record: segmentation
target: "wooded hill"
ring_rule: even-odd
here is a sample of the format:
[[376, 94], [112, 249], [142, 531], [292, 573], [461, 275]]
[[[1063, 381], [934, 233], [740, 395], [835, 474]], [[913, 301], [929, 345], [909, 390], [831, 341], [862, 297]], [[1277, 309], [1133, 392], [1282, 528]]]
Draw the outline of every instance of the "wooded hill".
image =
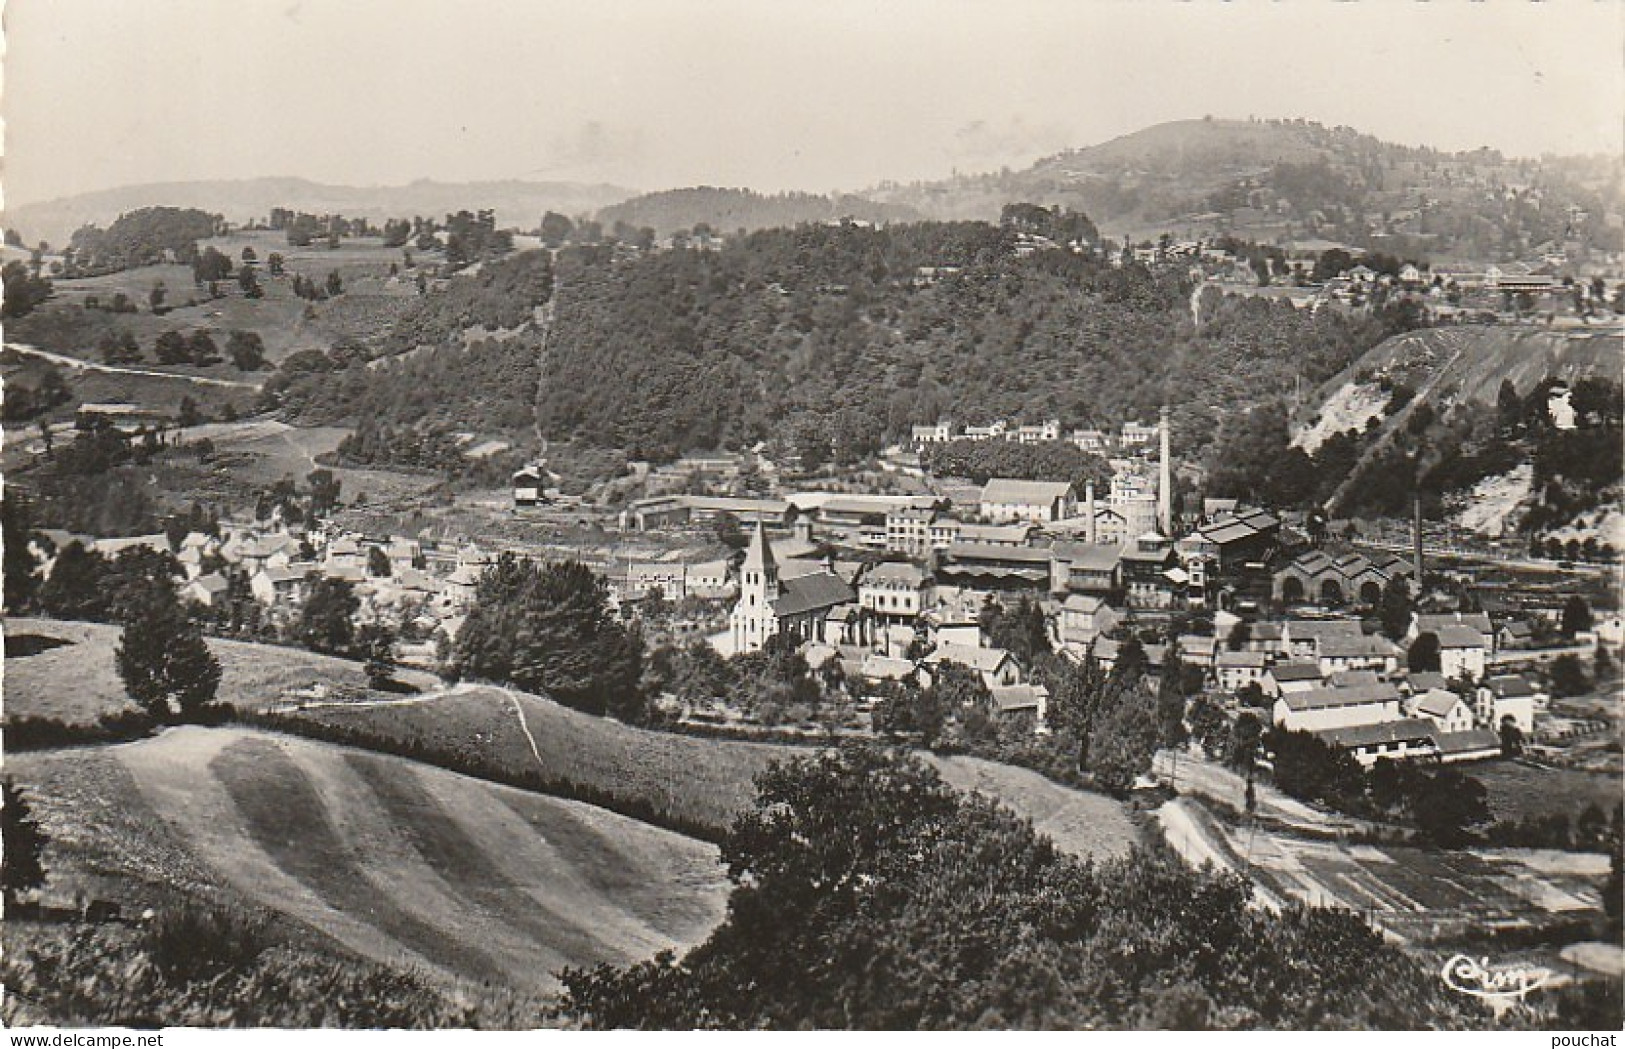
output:
[[1570, 263], [1591, 250], [1620, 251], [1622, 233], [1606, 219], [1625, 191], [1625, 165], [1616, 158], [1508, 158], [1488, 148], [1460, 154], [1389, 143], [1347, 127], [1329, 127], [1306, 120], [1201, 120], [1159, 124], [1104, 143], [1043, 158], [1026, 169], [880, 187], [865, 194], [878, 201], [908, 205], [935, 219], [992, 219], [1007, 201], [1026, 200], [1087, 211], [1109, 234], [1154, 238], [1159, 230], [1195, 237], [1228, 231], [1259, 240], [1326, 238], [1417, 259], [1494, 261], [1525, 256], [1545, 244], [1568, 245]]
[[[1306, 390], [1332, 376], [1391, 332], [1387, 318], [1308, 313], [1258, 299], [1226, 299], [1205, 308], [1201, 328], [1193, 327], [1186, 279], [1054, 249], [1019, 255], [1016, 232], [984, 223], [924, 223], [879, 229], [822, 225], [759, 231], [714, 252], [668, 251], [631, 259], [611, 248], [569, 248], [558, 254], [550, 273], [555, 289], [546, 335], [533, 307], [545, 286], [542, 255], [524, 254], [493, 264], [429, 297], [396, 330], [376, 339], [375, 354], [433, 341], [398, 362], [289, 359], [268, 387], [268, 403], [303, 421], [420, 427], [437, 423], [528, 440], [531, 404], [541, 436], [663, 461], [692, 450], [745, 447], [763, 440], [852, 462], [907, 434], [910, 425], [950, 417], [961, 423], [1059, 418], [1068, 426], [1114, 427], [1129, 419], [1150, 419], [1165, 401], [1174, 407], [1175, 447], [1194, 456], [1210, 448], [1219, 418], [1300, 382]], [[511, 325], [528, 309], [533, 318], [495, 339], [480, 332]], [[920, 279], [920, 267], [956, 267], [959, 272]]]

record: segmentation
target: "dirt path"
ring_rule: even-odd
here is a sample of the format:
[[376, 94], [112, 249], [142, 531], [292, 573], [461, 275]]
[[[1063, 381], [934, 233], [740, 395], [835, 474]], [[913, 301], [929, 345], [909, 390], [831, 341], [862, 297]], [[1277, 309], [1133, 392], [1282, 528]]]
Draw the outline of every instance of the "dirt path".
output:
[[33, 356], [71, 369], [179, 380], [199, 385], [252, 390], [260, 390], [260, 384], [256, 383], [166, 372], [150, 369], [108, 365], [39, 349], [25, 344], [6, 343], [5, 348], [27, 356]]

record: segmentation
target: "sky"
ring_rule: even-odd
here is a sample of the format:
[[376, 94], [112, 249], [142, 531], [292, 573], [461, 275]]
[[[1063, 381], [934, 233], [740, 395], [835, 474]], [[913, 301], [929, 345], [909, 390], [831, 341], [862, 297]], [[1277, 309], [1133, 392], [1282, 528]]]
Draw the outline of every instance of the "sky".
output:
[[701, 184], [824, 192], [999, 169], [1178, 118], [1300, 117], [1355, 128], [1395, 142], [1449, 149], [1497, 148], [1509, 154], [1622, 152], [1625, 132], [1625, 3], [1620, 0], [1357, 0], [1235, 0], [348, 0], [6, 0], [3, 97], [5, 201], [13, 205], [145, 182], [289, 175], [348, 185], [499, 179], [601, 181], [642, 190]]

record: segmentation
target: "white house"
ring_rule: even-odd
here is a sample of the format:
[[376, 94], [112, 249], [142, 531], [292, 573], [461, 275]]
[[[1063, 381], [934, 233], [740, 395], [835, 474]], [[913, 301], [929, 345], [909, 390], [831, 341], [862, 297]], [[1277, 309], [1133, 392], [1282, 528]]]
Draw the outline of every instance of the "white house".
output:
[[1465, 676], [1476, 682], [1484, 676], [1487, 657], [1487, 648], [1483, 635], [1473, 628], [1465, 625], [1452, 625], [1441, 628], [1437, 633], [1440, 661], [1440, 671], [1449, 680]]
[[1498, 730], [1508, 717], [1526, 737], [1533, 734], [1535, 709], [1545, 698], [1524, 675], [1494, 675], [1481, 685], [1478, 692], [1479, 716], [1493, 729]]
[[1284, 693], [1275, 702], [1273, 712], [1274, 721], [1289, 731], [1340, 729], [1398, 720], [1403, 717], [1399, 693], [1392, 686], [1380, 684], [1345, 688], [1320, 688], [1299, 692]]
[[1250, 684], [1258, 683], [1262, 689], [1264, 677], [1268, 669], [1266, 656], [1262, 653], [1242, 651], [1218, 651], [1213, 662], [1215, 676], [1220, 688], [1226, 691], [1236, 692]]
[[1371, 670], [1383, 673], [1391, 673], [1397, 669], [1398, 649], [1385, 638], [1373, 635], [1327, 637], [1319, 641], [1317, 659], [1323, 674], [1329, 676], [1335, 673], [1360, 670]]
[[1003, 649], [965, 646], [953, 644], [940, 644], [922, 660], [927, 667], [945, 663], [954, 663], [977, 671], [986, 685], [990, 688], [1019, 684], [1023, 683], [1023, 676], [1019, 666], [1009, 652]]
[[928, 572], [916, 565], [905, 562], [887, 562], [874, 566], [859, 583], [859, 604], [883, 623], [911, 622], [929, 608], [934, 592], [934, 583]]
[[1445, 689], [1433, 689], [1412, 698], [1411, 716], [1429, 719], [1443, 732], [1451, 733], [1468, 731], [1475, 727], [1475, 716], [1471, 705], [1458, 693]]
[[986, 483], [980, 497], [980, 513], [994, 524], [1023, 521], [1042, 523], [1057, 521], [1073, 515], [1076, 508], [1076, 498], [1071, 485], [1066, 482], [1033, 481], [993, 478]]
[[1321, 730], [1316, 733], [1323, 741], [1348, 751], [1364, 766], [1369, 768], [1382, 758], [1393, 760], [1430, 757], [1438, 753], [1436, 725], [1425, 718], [1406, 718], [1371, 724]]

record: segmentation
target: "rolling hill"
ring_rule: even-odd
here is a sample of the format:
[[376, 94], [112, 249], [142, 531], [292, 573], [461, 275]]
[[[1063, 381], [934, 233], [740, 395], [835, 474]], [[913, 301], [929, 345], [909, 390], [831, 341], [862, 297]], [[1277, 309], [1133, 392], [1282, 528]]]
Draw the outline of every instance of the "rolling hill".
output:
[[1455, 154], [1385, 142], [1347, 127], [1329, 128], [1307, 120], [1197, 120], [1162, 123], [1103, 143], [1041, 159], [1026, 169], [883, 187], [866, 193], [879, 202], [910, 205], [931, 218], [993, 220], [1006, 202], [1027, 201], [1085, 211], [1108, 235], [1199, 237], [1228, 233], [1253, 240], [1331, 239], [1389, 253], [1435, 259], [1510, 259], [1549, 241], [1566, 245], [1572, 261], [1593, 250], [1620, 250], [1621, 232], [1606, 220], [1625, 188], [1625, 167], [1615, 158], [1514, 159], [1486, 150]]
[[[187, 727], [97, 753], [112, 762], [84, 761], [78, 751], [28, 754], [14, 771], [23, 783], [51, 782], [51, 793], [35, 792], [48, 829], [82, 837], [87, 831], [115, 838], [100, 845], [126, 867], [126, 851], [155, 858], [145, 871], [173, 887], [210, 883], [326, 934], [356, 954], [381, 964], [425, 972], [452, 986], [496, 985], [531, 993], [551, 990], [558, 967], [639, 960], [668, 947], [680, 949], [701, 941], [721, 918], [727, 887], [713, 847], [584, 805], [531, 794], [396, 758], [247, 730]], [[84, 776], [135, 793], [118, 806], [118, 821], [81, 827], [78, 811], [58, 809], [57, 797], [94, 793], [94, 786], [71, 784]]]
[[122, 213], [146, 206], [165, 205], [193, 207], [221, 215], [235, 224], [265, 218], [274, 206], [316, 214], [341, 214], [375, 221], [419, 215], [438, 216], [464, 209], [494, 209], [499, 225], [534, 228], [548, 209], [570, 215], [587, 214], [633, 195], [633, 191], [609, 185], [514, 180], [456, 183], [420, 180], [401, 186], [361, 187], [324, 184], [296, 177], [270, 177], [253, 179], [177, 182], [126, 186], [8, 208], [2, 217], [5, 227], [18, 229], [28, 245], [43, 239], [61, 245], [78, 227], [91, 222], [105, 226]]

